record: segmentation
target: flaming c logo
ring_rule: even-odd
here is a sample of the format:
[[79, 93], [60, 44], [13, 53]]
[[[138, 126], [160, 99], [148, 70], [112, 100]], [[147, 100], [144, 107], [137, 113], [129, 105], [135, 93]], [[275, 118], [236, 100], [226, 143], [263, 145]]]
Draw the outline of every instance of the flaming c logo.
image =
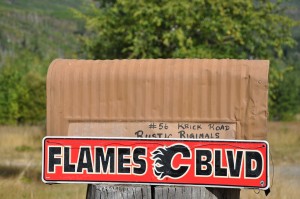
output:
[[176, 168], [173, 167], [173, 161], [174, 157], [178, 154], [180, 154], [182, 159], [189, 159], [191, 158], [191, 154], [190, 150], [186, 145], [180, 144], [175, 144], [168, 147], [164, 146], [165, 147], [158, 147], [153, 151], [151, 153], [152, 157], [150, 158], [154, 161], [153, 166], [153, 172], [157, 179], [162, 180], [166, 177], [170, 177], [171, 178], [176, 179], [180, 178], [184, 176], [188, 170], [190, 166], [188, 165], [181, 164]]

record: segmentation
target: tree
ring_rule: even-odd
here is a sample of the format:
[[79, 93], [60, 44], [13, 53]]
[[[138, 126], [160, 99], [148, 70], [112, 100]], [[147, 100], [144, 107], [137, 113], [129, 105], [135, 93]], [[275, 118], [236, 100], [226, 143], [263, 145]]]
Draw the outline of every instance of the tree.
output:
[[297, 24], [292, 19], [285, 15], [285, 10], [280, 1], [263, 0], [151, 0], [97, 0], [96, 3], [90, 5], [88, 10], [80, 15], [84, 19], [86, 31], [82, 38], [84, 45], [89, 57], [94, 59], [149, 58], [224, 58], [247, 59], [271, 59], [270, 84], [270, 102], [271, 114], [275, 113], [275, 106], [279, 106], [277, 98], [278, 90], [283, 74], [277, 65], [279, 59], [283, 57], [283, 50], [291, 47], [296, 43], [291, 34], [291, 29]]
[[84, 39], [85, 44], [92, 58], [104, 59], [123, 58], [169, 58], [180, 57], [184, 58], [188, 57], [201, 58], [243, 58], [266, 59], [282, 56], [282, 49], [287, 46], [291, 46], [295, 43], [291, 35], [291, 29], [295, 24], [291, 19], [284, 15], [284, 11], [279, 2], [275, 3], [268, 0], [151, 0], [119, 0], [115, 1], [97, 0], [98, 4], [94, 4], [90, 6], [90, 12], [84, 15], [82, 15], [86, 21], [87, 35]]
[[46, 71], [45, 63], [33, 53], [24, 49], [18, 53], [17, 57], [7, 57], [5, 61], [5, 66], [0, 68], [0, 124], [37, 124], [44, 121], [46, 112], [46, 82], [45, 77]]

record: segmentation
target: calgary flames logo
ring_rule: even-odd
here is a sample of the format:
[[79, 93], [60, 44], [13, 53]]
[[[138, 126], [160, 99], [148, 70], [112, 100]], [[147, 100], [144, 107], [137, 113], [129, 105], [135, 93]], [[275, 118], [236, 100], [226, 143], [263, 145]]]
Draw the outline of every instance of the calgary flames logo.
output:
[[151, 159], [154, 161], [153, 166], [153, 172], [157, 179], [161, 180], [165, 178], [165, 177], [169, 177], [175, 179], [176, 179], [180, 178], [184, 176], [188, 170], [190, 166], [188, 165], [181, 164], [176, 168], [173, 167], [173, 161], [174, 157], [178, 154], [180, 154], [182, 159], [190, 159], [191, 157], [190, 149], [186, 146], [181, 144], [177, 144], [167, 147], [166, 146], [157, 148], [150, 154], [152, 155]]

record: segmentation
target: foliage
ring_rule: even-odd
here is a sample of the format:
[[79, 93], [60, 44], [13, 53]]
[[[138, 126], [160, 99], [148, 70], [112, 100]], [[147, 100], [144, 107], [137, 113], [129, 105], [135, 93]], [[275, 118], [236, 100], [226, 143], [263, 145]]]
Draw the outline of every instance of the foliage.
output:
[[41, 66], [41, 60], [37, 59], [33, 54], [27, 51], [22, 51], [17, 58], [11, 58], [5, 61], [6, 65], [0, 71], [0, 108], [1, 106], [0, 115], [0, 123], [12, 124], [21, 123], [27, 123], [31, 124], [39, 121], [43, 121], [45, 117], [45, 104], [46, 100], [45, 95], [46, 85], [44, 75], [45, 77], [45, 70]]
[[283, 56], [283, 47], [293, 45], [294, 41], [291, 35], [291, 28], [295, 24], [291, 19], [284, 15], [279, 3], [275, 3], [265, 0], [230, 0], [226, 1], [220, 0], [176, 0], [168, 1], [146, 0], [126, 0], [110, 1], [98, 0], [99, 4], [95, 4], [91, 6], [91, 14], [84, 16], [86, 20], [88, 32], [91, 36], [85, 38], [86, 45], [91, 53], [91, 57], [103, 59], [120, 58], [161, 58], [184, 57], [217, 58], [246, 58], [265, 59]]
[[284, 48], [284, 55], [280, 61], [277, 59], [274, 65], [276, 69], [270, 74], [274, 77], [275, 75], [279, 81], [273, 82], [272, 87], [273, 92], [270, 96], [270, 119], [275, 120], [295, 120], [297, 116], [300, 112], [300, 78], [299, 80], [300, 72], [300, 33], [300, 28], [299, 24], [300, 16], [300, 2], [297, 0], [289, 0], [284, 4], [290, 7], [286, 11], [287, 15], [298, 21], [298, 26], [293, 27], [293, 37], [297, 42], [296, 48]]
[[[280, 1], [276, 2], [268, 0], [176, 0], [168, 1], [146, 0], [119, 0], [113, 1], [97, 0], [97, 4], [90, 5], [89, 12], [80, 13], [81, 18], [85, 19], [87, 32], [82, 39], [91, 58], [99, 59], [144, 58], [224, 58], [247, 59], [271, 59], [270, 82], [270, 108], [271, 118], [285, 118], [278, 115], [279, 112], [284, 110], [294, 115], [296, 109], [290, 112], [296, 105], [294, 100], [284, 99], [292, 95], [292, 90], [282, 90], [289, 80], [283, 80], [285, 68], [278, 69], [288, 63], [281, 62], [279, 67], [278, 60], [284, 59], [284, 51], [295, 45], [291, 30], [297, 24], [291, 18], [286, 15], [284, 7]], [[290, 105], [285, 109], [283, 100]], [[277, 106], [281, 107], [280, 111]]]
[[77, 26], [78, 20], [74, 19], [72, 12], [70, 8], [79, 8], [83, 0], [54, 0], [50, 1], [30, 0], [8, 0], [0, 2], [0, 124], [34, 124], [44, 122], [46, 115], [46, 83], [45, 79], [48, 65], [54, 58], [61, 57], [76, 58], [78, 46], [77, 33]]
[[[288, 53], [284, 61], [285, 63], [277, 63], [276, 66], [278, 67], [276, 71], [271, 74], [275, 75], [276, 73], [278, 81], [273, 86], [273, 95], [270, 96], [272, 100], [270, 104], [270, 115], [272, 120], [295, 120], [295, 116], [300, 112], [300, 78], [299, 80], [300, 72], [300, 64], [298, 60], [300, 59], [299, 52], [293, 50]], [[279, 68], [278, 66], [284, 65], [286, 62], [292, 66], [285, 68]]]

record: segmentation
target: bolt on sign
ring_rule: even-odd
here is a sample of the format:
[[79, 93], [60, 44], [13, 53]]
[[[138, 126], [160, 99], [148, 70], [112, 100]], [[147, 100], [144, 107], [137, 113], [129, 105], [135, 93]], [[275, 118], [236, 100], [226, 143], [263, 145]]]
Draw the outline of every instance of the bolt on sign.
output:
[[[252, 140], [265, 140], [267, 136], [267, 121], [268, 109], [267, 105], [268, 89], [268, 73], [269, 61], [264, 60], [202, 59], [152, 59], [130, 60], [72, 60], [56, 59], [49, 67], [47, 78], [47, 136], [106, 137], [148, 139], [180, 139], [185, 140], [189, 139]], [[221, 156], [222, 162], [226, 160], [226, 153], [222, 151]], [[245, 162], [246, 152], [242, 152], [243, 156], [241, 162]], [[61, 168], [55, 164], [55, 168]]]
[[97, 183], [101, 182], [110, 183], [143, 183], [150, 184], [201, 185], [217, 187], [251, 188], [266, 189], [269, 187], [269, 174], [268, 143], [264, 141], [210, 140], [199, 140], [191, 139], [187, 140], [161, 139], [138, 139], [102, 138], [46, 137], [43, 142], [43, 181], [46, 183], [72, 183], [76, 182], [89, 183]]

